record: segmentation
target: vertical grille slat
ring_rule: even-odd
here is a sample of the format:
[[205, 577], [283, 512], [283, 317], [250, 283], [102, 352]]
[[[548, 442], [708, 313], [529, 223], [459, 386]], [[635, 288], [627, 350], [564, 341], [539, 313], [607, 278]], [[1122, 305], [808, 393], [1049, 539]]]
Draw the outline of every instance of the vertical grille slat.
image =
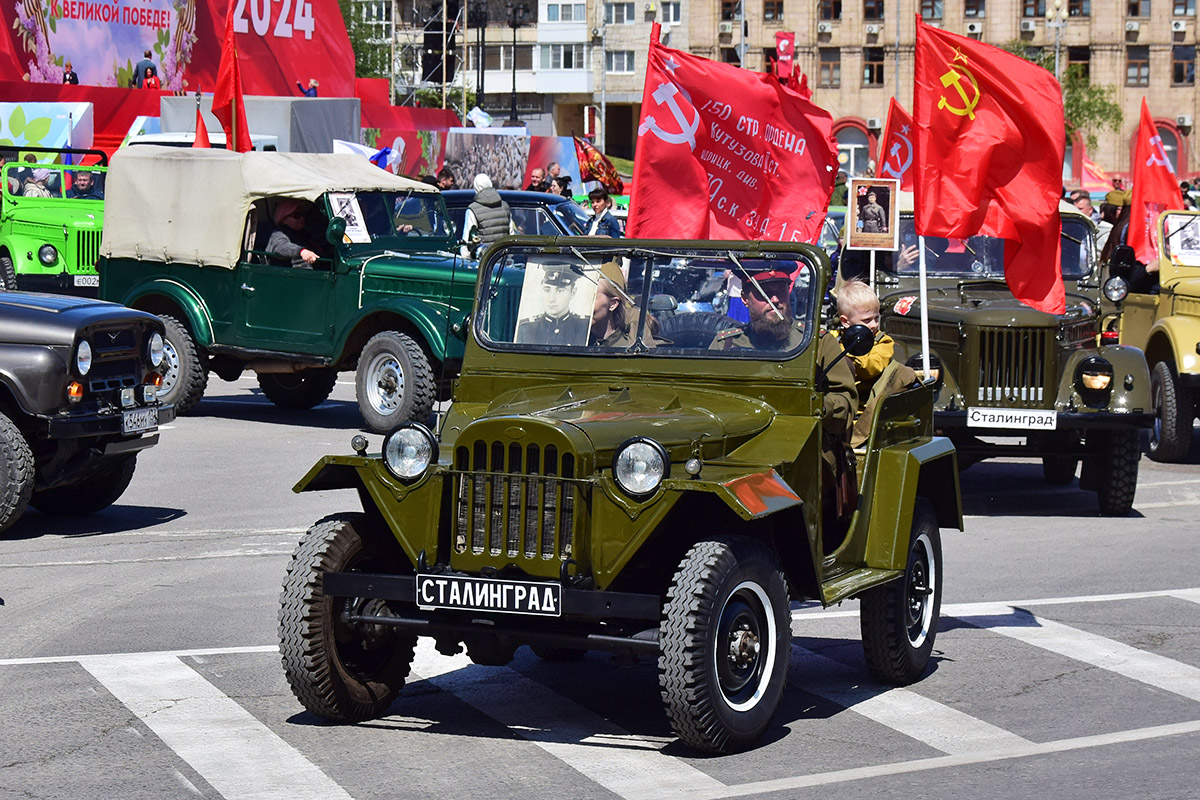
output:
[[978, 403], [1001, 406], [1038, 407], [1044, 402], [1046, 384], [1055, 378], [1048, 374], [1047, 349], [1050, 339], [1050, 332], [1042, 330], [1000, 329], [985, 329], [980, 332], [978, 349], [979, 365], [977, 374], [979, 382], [975, 392]]

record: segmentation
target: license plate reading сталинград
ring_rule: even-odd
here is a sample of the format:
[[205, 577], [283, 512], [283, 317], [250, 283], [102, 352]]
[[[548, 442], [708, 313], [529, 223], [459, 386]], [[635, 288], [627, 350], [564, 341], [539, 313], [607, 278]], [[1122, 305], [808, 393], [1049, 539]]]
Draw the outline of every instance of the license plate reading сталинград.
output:
[[416, 601], [419, 608], [426, 609], [456, 609], [557, 617], [561, 615], [561, 585], [557, 583], [513, 581], [454, 576], [416, 575]]
[[124, 434], [140, 433], [157, 428], [159, 421], [158, 407], [125, 410], [123, 414], [123, 421], [122, 430]]

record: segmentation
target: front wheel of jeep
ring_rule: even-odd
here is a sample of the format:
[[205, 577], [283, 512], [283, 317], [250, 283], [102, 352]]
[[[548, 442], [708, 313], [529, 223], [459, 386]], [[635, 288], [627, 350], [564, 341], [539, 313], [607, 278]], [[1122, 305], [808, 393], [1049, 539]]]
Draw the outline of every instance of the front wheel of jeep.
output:
[[259, 373], [258, 382], [263, 395], [275, 405], [282, 408], [304, 410], [310, 409], [324, 402], [332, 392], [337, 380], [337, 370], [331, 368], [308, 369], [298, 373]]
[[428, 358], [418, 343], [407, 335], [393, 331], [384, 331], [372, 337], [361, 351], [356, 377], [356, 394], [361, 413], [368, 428], [374, 433], [387, 433], [402, 423], [410, 421], [425, 422], [433, 408], [434, 384], [433, 371]]
[[4, 290], [13, 291], [17, 290], [17, 277], [12, 259], [8, 256], [0, 256], [0, 281], [2, 281]]
[[913, 683], [923, 675], [932, 652], [940, 618], [942, 587], [942, 554], [939, 529], [933, 507], [926, 498], [918, 498], [914, 507], [907, 564], [902, 577], [866, 591], [860, 597], [860, 625], [865, 657], [871, 674], [879, 681], [900, 686]]
[[329, 516], [308, 529], [294, 552], [281, 593], [279, 618], [282, 664], [291, 690], [310, 713], [337, 722], [355, 722], [376, 717], [386, 711], [406, 682], [414, 656], [416, 637], [391, 627], [358, 621], [353, 617], [378, 615], [386, 610], [383, 600], [327, 596], [323, 590], [323, 576], [329, 572], [372, 571], [396, 571], [394, 561], [364, 540], [360, 534], [370, 522], [364, 513]]
[[1193, 428], [1194, 411], [1190, 388], [1178, 380], [1170, 364], [1160, 361], [1155, 364], [1151, 374], [1151, 389], [1153, 405], [1155, 410], [1155, 420], [1149, 436], [1149, 454], [1152, 459], [1162, 462], [1178, 462], [1186, 459], [1190, 450]]
[[35, 492], [30, 504], [46, 515], [80, 516], [95, 513], [110, 506], [120, 498], [129, 486], [136, 469], [137, 455], [134, 455], [106, 468], [75, 483]]
[[18, 521], [24, 513], [30, 501], [34, 486], [34, 455], [20, 428], [7, 416], [0, 412], [0, 535]]
[[1112, 517], [1126, 516], [1132, 508], [1136, 489], [1140, 457], [1139, 435], [1137, 430], [1111, 430], [1104, 434], [1096, 486], [1100, 515]]
[[177, 414], [185, 414], [202, 400], [206, 386], [208, 375], [206, 366], [199, 350], [186, 326], [178, 319], [168, 314], [161, 316], [164, 325], [164, 356], [162, 364], [163, 380], [157, 394], [160, 401], [165, 404], [174, 404]]
[[752, 747], [771, 723], [786, 684], [791, 635], [787, 587], [776, 555], [757, 539], [729, 537], [695, 543], [681, 562], [670, 586], [659, 631], [659, 680], [665, 708], [675, 732], [685, 744], [704, 752], [733, 753]]

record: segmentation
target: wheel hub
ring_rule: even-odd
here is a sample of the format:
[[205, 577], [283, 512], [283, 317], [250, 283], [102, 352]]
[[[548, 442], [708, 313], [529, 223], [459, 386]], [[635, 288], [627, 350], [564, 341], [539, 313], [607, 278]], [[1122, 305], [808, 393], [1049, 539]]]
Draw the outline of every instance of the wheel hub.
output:
[[381, 414], [392, 414], [398, 409], [404, 389], [404, 381], [400, 366], [392, 356], [384, 355], [373, 363], [371, 373], [374, 379], [368, 382], [368, 392], [372, 407]]
[[744, 621], [740, 629], [730, 632], [728, 656], [731, 668], [735, 671], [743, 671], [752, 665], [760, 650], [759, 638]]

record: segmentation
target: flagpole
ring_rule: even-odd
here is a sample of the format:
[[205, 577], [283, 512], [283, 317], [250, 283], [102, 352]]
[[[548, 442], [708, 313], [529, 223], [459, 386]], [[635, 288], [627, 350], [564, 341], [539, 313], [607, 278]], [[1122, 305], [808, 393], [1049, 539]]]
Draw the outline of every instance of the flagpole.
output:
[[929, 338], [927, 292], [927, 279], [925, 241], [925, 236], [921, 234], [918, 238], [919, 254], [919, 295], [921, 307], [920, 321], [921, 333], [923, 382], [929, 382], [931, 375], [929, 352]]

